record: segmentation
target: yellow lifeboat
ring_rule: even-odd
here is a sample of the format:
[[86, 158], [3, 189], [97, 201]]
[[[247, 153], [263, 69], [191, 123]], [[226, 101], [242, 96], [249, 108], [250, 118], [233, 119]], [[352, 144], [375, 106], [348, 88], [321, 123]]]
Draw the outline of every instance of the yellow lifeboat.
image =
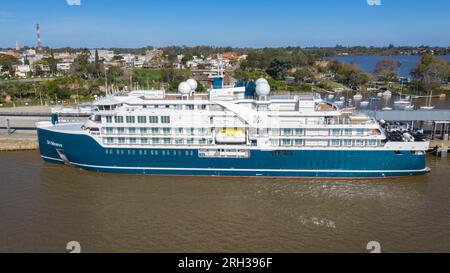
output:
[[246, 143], [246, 135], [244, 130], [243, 129], [231, 128], [226, 128], [221, 130], [216, 133], [216, 141], [217, 143], [228, 144], [239, 144]]

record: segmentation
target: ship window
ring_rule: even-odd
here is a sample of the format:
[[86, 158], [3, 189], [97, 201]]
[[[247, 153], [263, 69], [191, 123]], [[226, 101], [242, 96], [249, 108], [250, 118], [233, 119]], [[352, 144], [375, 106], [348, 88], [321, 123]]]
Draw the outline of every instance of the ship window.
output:
[[331, 140], [331, 146], [340, 146], [341, 145], [341, 141], [336, 139], [332, 139], [334, 140]]
[[133, 116], [127, 116], [126, 118], [126, 122], [129, 123], [135, 123], [135, 117]]
[[343, 141], [343, 145], [346, 146], [352, 146], [352, 140], [346, 139], [344, 140]]
[[368, 145], [371, 146], [377, 146], [377, 140], [370, 139], [372, 140], [368, 140]]
[[110, 137], [106, 138], [107, 145], [108, 144], [113, 144], [114, 143], [114, 139]]
[[364, 129], [357, 129], [356, 132], [358, 136], [363, 136], [364, 134]]
[[158, 123], [158, 117], [156, 116], [150, 116], [149, 119], [149, 123], [155, 124]]
[[275, 139], [271, 139], [271, 141], [270, 141], [272, 146], [279, 146], [279, 140]]
[[170, 116], [162, 116], [161, 119], [161, 123], [166, 124], [170, 123]]
[[162, 151], [162, 155], [165, 156], [166, 154], [166, 153], [163, 149]]
[[151, 128], [152, 134], [159, 134], [159, 128]]
[[153, 138], [152, 140], [152, 144], [159, 144], [160, 143], [160, 139], [158, 138]]
[[194, 105], [186, 105], [186, 109], [189, 110], [194, 110]]
[[163, 140], [164, 144], [171, 144], [171, 139], [169, 138], [164, 138]]
[[163, 128], [163, 134], [166, 134], [167, 135], [171, 133], [171, 129], [169, 128]]
[[106, 116], [106, 122], [108, 123], [112, 123], [112, 116]]
[[271, 129], [270, 132], [272, 136], [279, 136], [280, 132], [279, 129]]
[[352, 129], [344, 129], [344, 135], [349, 136], [353, 135], [352, 134]]
[[143, 134], [147, 134], [147, 128], [140, 128], [140, 133]]
[[282, 141], [282, 145], [285, 146], [291, 146], [292, 145], [292, 141], [289, 139], [283, 139]]
[[365, 141], [363, 140], [356, 140], [355, 142], [355, 146], [364, 146]]
[[194, 139], [190, 138], [192, 139], [187, 139], [187, 144], [190, 145], [194, 144]]
[[304, 145], [304, 141], [301, 139], [295, 139], [294, 141], [294, 145], [297, 146], [303, 146]]
[[205, 145], [206, 144], [206, 140], [207, 139], [203, 138], [199, 140], [199, 144], [201, 145]]
[[118, 138], [119, 145], [120, 144], [124, 144], [125, 142], [125, 138], [122, 137]]
[[119, 134], [124, 134], [125, 130], [124, 128], [117, 128], [118, 135]]
[[113, 128], [109, 127], [107, 128], [106, 129], [106, 133], [111, 134], [113, 133]]
[[286, 136], [291, 136], [292, 134], [292, 129], [283, 129], [283, 135]]
[[116, 116], [114, 117], [115, 123], [123, 123], [124, 119], [123, 120], [123, 116]]
[[150, 150], [150, 155], [154, 155], [154, 151], [152, 150]]
[[141, 138], [141, 144], [147, 144], [148, 143], [148, 139], [146, 138]]
[[147, 117], [145, 116], [138, 116], [138, 123], [143, 124], [147, 123]]
[[198, 128], [199, 134], [204, 135], [206, 134], [206, 129], [204, 128], [200, 128], [199, 130]]
[[205, 110], [206, 109], [206, 105], [198, 105], [198, 110]]
[[129, 140], [130, 144], [136, 144], [137, 143], [136, 138], [130, 138]]
[[189, 128], [188, 130], [188, 134], [193, 135], [194, 135], [194, 128]]
[[183, 134], [183, 128], [177, 128], [176, 131], [177, 134]]
[[295, 135], [303, 135], [304, 134], [304, 130], [302, 129], [295, 129]]
[[175, 144], [180, 145], [184, 144], [184, 140], [182, 139], [175, 139]]
[[332, 135], [335, 136], [340, 136], [341, 134], [341, 130], [339, 129], [332, 129]]
[[135, 134], [136, 132], [136, 128], [128, 128], [129, 135], [130, 134]]

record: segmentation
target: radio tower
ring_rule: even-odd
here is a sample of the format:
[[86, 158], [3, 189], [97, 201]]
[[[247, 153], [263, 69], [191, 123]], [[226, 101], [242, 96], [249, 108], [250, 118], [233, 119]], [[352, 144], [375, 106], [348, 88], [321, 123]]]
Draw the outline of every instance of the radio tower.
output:
[[38, 22], [36, 25], [37, 42], [37, 51], [40, 52], [42, 51], [42, 44], [41, 35], [40, 26]]

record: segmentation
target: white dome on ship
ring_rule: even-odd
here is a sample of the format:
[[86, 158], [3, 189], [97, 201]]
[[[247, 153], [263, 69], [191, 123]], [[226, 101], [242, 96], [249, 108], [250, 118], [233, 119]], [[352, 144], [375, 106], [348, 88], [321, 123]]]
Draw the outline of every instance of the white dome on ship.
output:
[[268, 83], [260, 82], [262, 83], [257, 84], [256, 88], [256, 92], [258, 96], [265, 96], [269, 95], [269, 94], [271, 90], [270, 85]]
[[195, 91], [197, 89], [198, 85], [196, 80], [194, 79], [189, 79], [185, 82], [187, 82], [191, 88], [191, 91]]
[[268, 81], [264, 78], [260, 78], [256, 80], [255, 83], [257, 85], [263, 83], [269, 84], [268, 83]]
[[185, 95], [189, 94], [192, 91], [191, 88], [190, 84], [186, 82], [181, 82], [178, 87], [179, 94], [180, 93], [184, 95]]

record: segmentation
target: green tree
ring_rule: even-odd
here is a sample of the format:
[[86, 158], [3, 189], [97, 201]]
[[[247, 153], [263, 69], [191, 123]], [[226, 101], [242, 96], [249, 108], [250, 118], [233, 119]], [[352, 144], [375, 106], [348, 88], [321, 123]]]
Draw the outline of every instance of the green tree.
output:
[[390, 82], [393, 81], [398, 80], [398, 73], [397, 75], [396, 70], [400, 65], [401, 64], [392, 59], [384, 59], [379, 61], [376, 65], [374, 73], [378, 78], [386, 82]]
[[314, 79], [314, 74], [310, 69], [304, 68], [300, 68], [296, 70], [296, 71], [293, 75], [298, 83], [302, 83], [315, 80]]
[[12, 56], [3, 54], [0, 54], [0, 65], [1, 71], [8, 71], [11, 76], [14, 76], [14, 70], [13, 66], [19, 64], [19, 60], [16, 58]]
[[193, 55], [190, 53], [186, 53], [182, 59], [182, 62], [185, 66], [187, 63], [188, 62], [194, 59]]
[[412, 75], [418, 80], [420, 89], [426, 91], [430, 89], [437, 89], [441, 86], [443, 82], [450, 80], [450, 64], [443, 60], [435, 57], [429, 54], [425, 54], [421, 59], [421, 60], [415, 69], [413, 70]]
[[272, 61], [266, 71], [266, 73], [274, 79], [277, 80], [282, 80], [287, 76], [288, 70], [292, 68], [292, 66], [290, 62], [277, 59], [273, 60], [275, 61]]

